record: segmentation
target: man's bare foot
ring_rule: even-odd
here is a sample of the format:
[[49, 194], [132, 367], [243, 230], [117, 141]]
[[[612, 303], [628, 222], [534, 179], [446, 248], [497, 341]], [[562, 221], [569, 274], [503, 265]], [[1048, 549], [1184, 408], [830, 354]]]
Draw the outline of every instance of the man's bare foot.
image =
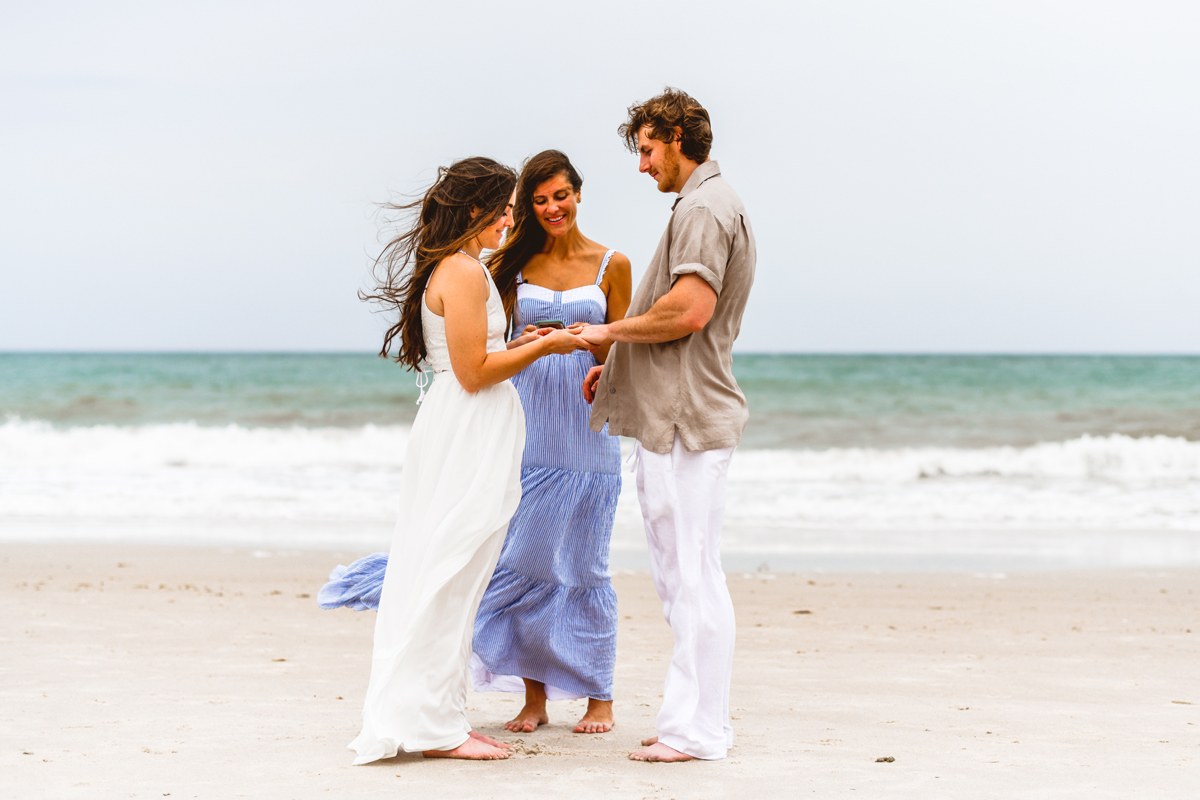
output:
[[610, 731], [615, 724], [612, 709], [612, 701], [602, 701], [589, 698], [587, 711], [574, 729], [574, 733], [602, 733]]
[[431, 750], [423, 751], [422, 755], [427, 758], [451, 758], [471, 760], [500, 760], [509, 758], [509, 753], [500, 747], [488, 744], [475, 737], [469, 737], [466, 742], [451, 750]]
[[504, 729], [515, 732], [533, 732], [539, 725], [549, 723], [546, 707], [544, 703], [538, 704], [527, 703], [513, 719], [505, 723]]
[[512, 745], [500, 741], [473, 730], [469, 732], [469, 736], [472, 738], [489, 745], [505, 749], [511, 749]]
[[648, 762], [678, 762], [696, 760], [692, 756], [685, 754], [657, 741], [657, 736], [643, 741], [644, 748], [631, 753], [628, 757], [632, 760]]

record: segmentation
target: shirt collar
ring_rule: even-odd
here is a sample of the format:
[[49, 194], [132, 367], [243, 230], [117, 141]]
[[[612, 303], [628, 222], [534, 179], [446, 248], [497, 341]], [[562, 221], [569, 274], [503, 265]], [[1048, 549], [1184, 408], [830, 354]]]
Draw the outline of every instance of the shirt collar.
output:
[[672, 206], [673, 210], [683, 198], [695, 190], [706, 181], [721, 174], [718, 163], [711, 159], [698, 165], [684, 185]]

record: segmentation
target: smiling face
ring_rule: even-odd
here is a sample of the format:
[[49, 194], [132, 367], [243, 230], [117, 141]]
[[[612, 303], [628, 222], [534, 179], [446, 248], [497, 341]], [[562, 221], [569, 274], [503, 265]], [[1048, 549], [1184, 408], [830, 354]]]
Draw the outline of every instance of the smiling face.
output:
[[651, 126], [645, 126], [638, 133], [638, 149], [640, 158], [639, 171], [648, 174], [655, 180], [661, 193], [676, 192], [682, 190], [680, 144], [678, 140], [668, 143], [650, 136]]
[[506, 230], [513, 226], [513, 218], [512, 214], [515, 200], [515, 193], [510, 198], [504, 211], [497, 220], [482, 231], [475, 239], [483, 250], [495, 250], [500, 246]]
[[561, 173], [554, 177], [537, 185], [531, 196], [532, 213], [548, 236], [556, 237], [564, 235], [575, 226], [578, 204], [581, 200], [580, 193], [573, 188], [566, 174]]

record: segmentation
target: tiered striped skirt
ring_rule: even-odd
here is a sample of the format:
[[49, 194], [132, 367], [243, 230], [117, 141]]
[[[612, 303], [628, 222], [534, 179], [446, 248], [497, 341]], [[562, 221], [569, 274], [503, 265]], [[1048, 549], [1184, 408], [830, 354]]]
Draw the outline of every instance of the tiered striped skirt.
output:
[[523, 462], [521, 503], [511, 521], [497, 567], [481, 603], [475, 622], [471, 676], [476, 689], [524, 692], [523, 677], [546, 683], [550, 700], [583, 697], [611, 700], [617, 623], [617, 603], [608, 572], [609, 543], [621, 484], [619, 439], [588, 429], [588, 409], [580, 388], [587, 372], [596, 362], [589, 353], [543, 357], [513, 379], [526, 414], [526, 443]]

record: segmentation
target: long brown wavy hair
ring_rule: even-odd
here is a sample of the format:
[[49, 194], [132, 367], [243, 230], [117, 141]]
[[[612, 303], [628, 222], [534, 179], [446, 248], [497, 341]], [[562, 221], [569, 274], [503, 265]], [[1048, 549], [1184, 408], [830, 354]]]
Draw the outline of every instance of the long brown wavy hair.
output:
[[565, 176], [575, 193], [581, 189], [583, 179], [564, 153], [557, 150], [546, 150], [528, 159], [522, 169], [516, 190], [513, 225], [503, 245], [494, 252], [488, 260], [488, 266], [502, 298], [510, 327], [515, 317], [517, 288], [516, 277], [533, 256], [541, 252], [546, 243], [547, 234], [538, 222], [533, 211], [532, 198], [537, 186], [559, 175]]
[[374, 262], [372, 274], [377, 286], [370, 292], [359, 291], [359, 300], [376, 302], [383, 311], [399, 310], [399, 320], [387, 330], [379, 356], [390, 357], [393, 341], [400, 339], [395, 361], [416, 369], [427, 355], [423, 334], [421, 303], [430, 275], [441, 260], [454, 253], [492, 224], [505, 212], [517, 179], [514, 169], [486, 157], [470, 157], [438, 169], [438, 178], [420, 200], [405, 204], [383, 204], [384, 211], [396, 212], [399, 217], [414, 215], [411, 225], [389, 241]]

